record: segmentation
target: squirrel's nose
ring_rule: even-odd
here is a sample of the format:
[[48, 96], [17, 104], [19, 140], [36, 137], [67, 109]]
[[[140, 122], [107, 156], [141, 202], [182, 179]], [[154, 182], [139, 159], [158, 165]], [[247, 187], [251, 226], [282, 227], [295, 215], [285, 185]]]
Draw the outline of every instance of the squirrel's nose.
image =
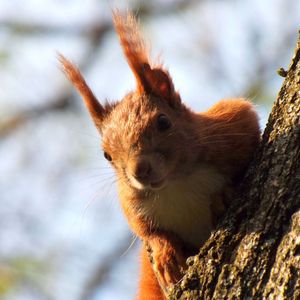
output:
[[152, 169], [149, 161], [144, 159], [138, 161], [135, 166], [133, 174], [136, 179], [140, 180], [144, 180], [148, 178], [150, 174]]

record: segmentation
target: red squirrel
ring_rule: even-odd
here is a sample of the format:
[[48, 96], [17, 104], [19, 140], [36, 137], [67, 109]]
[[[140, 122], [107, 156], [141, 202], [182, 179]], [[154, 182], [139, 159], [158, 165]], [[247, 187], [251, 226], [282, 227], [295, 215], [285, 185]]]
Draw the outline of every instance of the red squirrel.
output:
[[217, 216], [223, 213], [225, 209], [226, 191], [235, 185], [247, 166], [259, 142], [260, 133], [257, 115], [251, 103], [243, 99], [235, 99], [221, 100], [205, 112], [197, 113], [188, 108], [182, 101], [180, 95], [175, 89], [169, 73], [162, 65], [150, 62], [148, 49], [138, 29], [136, 19], [129, 13], [124, 15], [115, 11], [113, 15], [114, 23], [123, 51], [136, 80], [136, 90], [129, 93], [119, 102], [101, 104], [88, 86], [78, 68], [60, 54], [59, 58], [67, 76], [82, 96], [93, 121], [102, 137], [102, 145], [105, 158], [109, 161], [116, 172], [120, 202], [132, 231], [151, 247], [155, 273], [152, 268], [145, 245], [142, 250], [142, 265], [138, 300], [165, 299], [159, 284], [169, 287], [180, 280], [186, 267], [186, 257], [197, 253], [212, 231]]

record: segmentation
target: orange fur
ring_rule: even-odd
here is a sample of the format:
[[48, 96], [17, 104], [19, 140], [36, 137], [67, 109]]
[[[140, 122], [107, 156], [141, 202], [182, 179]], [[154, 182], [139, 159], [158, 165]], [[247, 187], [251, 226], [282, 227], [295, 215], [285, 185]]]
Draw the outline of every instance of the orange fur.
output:
[[159, 285], [156, 278], [150, 262], [149, 259], [147, 251], [143, 248], [141, 250], [141, 270], [139, 291], [138, 298], [140, 300], [163, 300], [165, 299], [163, 295]]
[[69, 79], [80, 93], [85, 102], [86, 106], [88, 109], [96, 126], [99, 128], [100, 122], [103, 118], [105, 113], [104, 109], [95, 96], [89, 87], [86, 83], [81, 73], [78, 68], [69, 61], [62, 55], [58, 53], [58, 58], [60, 62], [64, 69], [65, 74], [67, 75]]
[[222, 100], [203, 113], [195, 113], [183, 104], [179, 94], [175, 92], [171, 77], [161, 66], [150, 66], [147, 48], [139, 32], [134, 17], [130, 15], [123, 16], [118, 12], [114, 12], [114, 22], [124, 53], [137, 81], [137, 89], [127, 95], [119, 102], [113, 105], [100, 105], [77, 68], [60, 55], [60, 60], [68, 77], [82, 95], [93, 120], [102, 135], [102, 146], [106, 157], [110, 160], [118, 179], [119, 196], [122, 208], [133, 231], [151, 246], [157, 278], [156, 278], [144, 248], [142, 252], [142, 272], [138, 299], [163, 299], [158, 282], [168, 287], [178, 281], [186, 268], [185, 260], [190, 254], [195, 254], [208, 237], [215, 223], [215, 216], [219, 217], [226, 208], [224, 195], [235, 186], [249, 163], [260, 138], [258, 119], [251, 103], [243, 99]]
[[139, 91], [143, 91], [144, 71], [145, 66], [149, 66], [149, 56], [147, 47], [140, 33], [135, 19], [130, 13], [124, 18], [121, 13], [116, 10], [113, 14], [113, 18], [116, 30], [118, 34], [125, 56], [127, 59], [128, 63], [132, 70], [137, 80], [138, 85], [137, 87]]
[[140, 93], [146, 92], [158, 96], [162, 97], [168, 100], [177, 100], [178, 96], [175, 92], [171, 77], [168, 72], [159, 65], [155, 65], [149, 61], [149, 51], [147, 46], [139, 31], [137, 21], [131, 14], [123, 15], [116, 10], [113, 14], [113, 18], [116, 30], [118, 34], [123, 51], [130, 67], [134, 74], [137, 81], [137, 91]]
[[[226, 100], [221, 100], [204, 113], [200, 114], [206, 119], [207, 123], [201, 135], [202, 142], [211, 142], [210, 146], [217, 143], [217, 147], [209, 147], [208, 158], [216, 164], [226, 173], [238, 175], [246, 169], [252, 157], [251, 153], [258, 143], [260, 132], [258, 124], [258, 118], [253, 106], [250, 102], [243, 99], [228, 99]], [[226, 161], [220, 154], [226, 153]]]

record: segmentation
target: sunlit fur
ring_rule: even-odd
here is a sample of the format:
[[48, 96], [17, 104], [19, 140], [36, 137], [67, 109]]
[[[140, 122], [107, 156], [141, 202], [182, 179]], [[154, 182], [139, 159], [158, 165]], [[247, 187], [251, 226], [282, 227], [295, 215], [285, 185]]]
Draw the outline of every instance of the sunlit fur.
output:
[[135, 19], [132, 14], [127, 14], [125, 17], [116, 10], [113, 14], [113, 18], [116, 30], [118, 34], [124, 53], [129, 65], [135, 76], [137, 81], [137, 89], [140, 93], [144, 90], [143, 85], [143, 68], [144, 64], [149, 64], [149, 58], [148, 49], [145, 42], [140, 33], [138, 29], [137, 23]]
[[[139, 237], [147, 241], [160, 241], [152, 245], [160, 245], [165, 239], [168, 248], [160, 258], [162, 266], [166, 265], [165, 273], [169, 271], [168, 264], [172, 263], [171, 253], [179, 247], [178, 240], [172, 249], [172, 240], [174, 236], [194, 254], [208, 237], [213, 227], [214, 203], [218, 204], [218, 213], [223, 210], [222, 202], [224, 191], [229, 187], [234, 186], [248, 165], [259, 140], [260, 135], [257, 116], [251, 103], [242, 99], [221, 100], [207, 111], [200, 113], [193, 112], [182, 103], [179, 95], [174, 89], [172, 81], [167, 71], [157, 66], [152, 68], [148, 60], [148, 53], [137, 27], [135, 20], [131, 15], [123, 16], [115, 11], [114, 21], [125, 55], [137, 81], [137, 89], [113, 105], [101, 105], [96, 99], [77, 68], [61, 56], [60, 60], [68, 77], [82, 95], [93, 120], [102, 136], [102, 149], [112, 157], [111, 163], [116, 172], [121, 205], [132, 229]], [[139, 295], [138, 299], [164, 299], [146, 254], [143, 249], [142, 256], [142, 271]], [[134, 177], [134, 173], [141, 158], [150, 163], [151, 170], [144, 183]], [[157, 129], [157, 117], [163, 113], [170, 121], [171, 127], [164, 131]], [[162, 183], [155, 187], [150, 185], [157, 181]]]
[[167, 183], [166, 187], [161, 190], [152, 192], [149, 201], [144, 201], [137, 210], [141, 217], [151, 219], [154, 225], [168, 231], [176, 232], [179, 237], [193, 246], [198, 247], [207, 239], [212, 229], [212, 216], [210, 212], [210, 205], [214, 195], [222, 190], [227, 179], [215, 169], [210, 166], [199, 164], [197, 170], [188, 175], [182, 176], [178, 175], [178, 178]]
[[141, 264], [140, 277], [140, 287], [138, 296], [138, 300], [157, 300], [164, 299], [159, 285], [156, 278], [149, 259], [147, 251], [143, 248], [142, 248], [140, 260]]

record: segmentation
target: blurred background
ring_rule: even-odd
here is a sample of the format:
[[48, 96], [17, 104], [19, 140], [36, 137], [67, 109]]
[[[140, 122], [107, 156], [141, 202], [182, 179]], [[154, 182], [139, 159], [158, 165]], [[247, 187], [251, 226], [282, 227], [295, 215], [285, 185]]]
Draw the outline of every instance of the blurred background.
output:
[[0, 299], [13, 300], [55, 299], [60, 300], [133, 299], [138, 283], [138, 253], [139, 243], [130, 232], [119, 206], [113, 172], [104, 159], [100, 147], [101, 141], [80, 99], [62, 73], [56, 58], [57, 50], [79, 65], [88, 82], [100, 100], [119, 99], [136, 85], [124, 58], [112, 26], [111, 7], [128, 8], [138, 14], [144, 34], [151, 43], [153, 57], [160, 56], [173, 78], [176, 87], [180, 92], [184, 101], [195, 110], [204, 110], [220, 98], [246, 96], [256, 104], [261, 120], [261, 129], [265, 127], [268, 115], [283, 80], [275, 71], [280, 67], [287, 67], [293, 53], [300, 25], [300, 0], [294, 0], [205, 0], [110, 1], [106, 0], [0, 0], [0, 258]]

